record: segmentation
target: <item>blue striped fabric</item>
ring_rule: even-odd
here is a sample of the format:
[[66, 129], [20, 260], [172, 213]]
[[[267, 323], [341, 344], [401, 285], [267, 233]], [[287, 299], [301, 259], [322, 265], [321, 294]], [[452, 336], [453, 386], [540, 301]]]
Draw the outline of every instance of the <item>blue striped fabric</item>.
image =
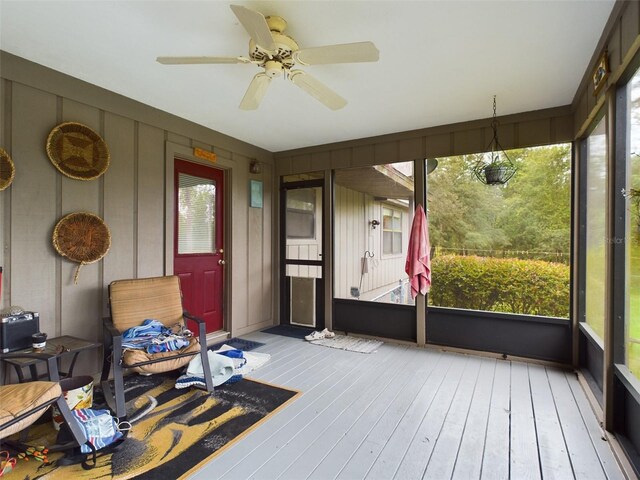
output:
[[[108, 410], [78, 409], [71, 412], [77, 420], [86, 437], [96, 450], [106, 447], [124, 435], [118, 430], [118, 426], [115, 418], [113, 418]], [[80, 446], [82, 453], [91, 453], [90, 447], [85, 444]]]

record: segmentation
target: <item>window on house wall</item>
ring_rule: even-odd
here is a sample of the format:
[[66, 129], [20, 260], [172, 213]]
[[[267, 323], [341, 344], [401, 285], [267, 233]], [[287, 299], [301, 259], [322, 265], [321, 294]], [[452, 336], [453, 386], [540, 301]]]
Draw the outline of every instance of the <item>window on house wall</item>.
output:
[[512, 150], [507, 153], [518, 168], [516, 175], [504, 186], [490, 186], [480, 183], [471, 172], [483, 153], [439, 158], [437, 168], [427, 176], [427, 204], [431, 249], [432, 283], [428, 304], [433, 306], [568, 318], [570, 302], [571, 160], [571, 144], [556, 145]]
[[627, 158], [625, 196], [626, 200], [625, 211], [626, 230], [625, 255], [625, 300], [625, 364], [636, 378], [640, 378], [640, 69], [631, 80], [628, 95], [627, 121], [628, 125], [628, 153]]
[[402, 254], [402, 241], [403, 237], [402, 230], [402, 212], [399, 210], [387, 207], [382, 207], [382, 216], [383, 254], [388, 255]]
[[409, 236], [414, 210], [414, 187], [413, 162], [396, 163], [335, 170], [334, 175], [334, 207], [333, 214], [334, 236], [334, 294], [336, 298], [388, 303], [413, 304], [407, 275], [404, 270]]
[[607, 186], [606, 115], [598, 123], [587, 139], [587, 152], [585, 164], [586, 172], [586, 236], [585, 253], [586, 257], [585, 278], [585, 322], [601, 340], [604, 336], [606, 266], [607, 231], [606, 227], [607, 215]]

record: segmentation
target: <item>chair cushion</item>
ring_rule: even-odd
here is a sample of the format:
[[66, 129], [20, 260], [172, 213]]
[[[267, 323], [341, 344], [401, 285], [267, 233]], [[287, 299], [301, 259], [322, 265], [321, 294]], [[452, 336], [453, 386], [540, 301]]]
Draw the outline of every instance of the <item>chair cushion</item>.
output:
[[163, 352], [154, 354], [149, 354], [142, 350], [126, 350], [123, 355], [123, 367], [140, 362], [151, 360], [162, 359], [166, 358], [167, 360], [152, 364], [149, 364], [137, 367], [133, 367], [132, 370], [141, 373], [147, 373], [151, 374], [170, 371], [177, 369], [187, 364], [193, 358], [192, 356], [170, 359], [179, 353], [199, 353], [200, 349], [200, 345], [197, 338], [191, 336], [189, 345], [179, 350], [167, 352]]
[[183, 323], [183, 316], [182, 299], [179, 280], [178, 276], [166, 276], [158, 277], [115, 281], [111, 283], [109, 289], [111, 317], [115, 328], [122, 332], [132, 327], [141, 325], [145, 319], [154, 319], [159, 321], [169, 328], [178, 323]]
[[0, 439], [26, 428], [36, 420], [46, 411], [46, 408], [42, 409], [14, 424], [4, 429], [4, 425], [18, 417], [36, 408], [60, 397], [62, 393], [60, 385], [56, 382], [38, 381], [29, 383], [5, 385], [0, 386]]

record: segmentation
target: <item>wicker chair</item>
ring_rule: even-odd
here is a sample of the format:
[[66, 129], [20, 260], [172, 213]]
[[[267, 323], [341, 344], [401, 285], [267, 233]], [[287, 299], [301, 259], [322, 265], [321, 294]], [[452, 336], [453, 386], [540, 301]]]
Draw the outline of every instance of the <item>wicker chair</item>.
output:
[[[193, 316], [183, 310], [179, 279], [177, 276], [160, 277], [113, 281], [109, 287], [109, 304], [111, 317], [104, 319], [104, 358], [101, 382], [105, 398], [110, 407], [120, 419], [126, 418], [123, 371], [127, 368], [142, 374], [151, 374], [171, 371], [184, 366], [196, 355], [200, 355], [205, 373], [209, 371], [205, 326], [204, 320]], [[191, 339], [190, 344], [180, 350], [151, 354], [141, 350], [122, 350], [122, 333], [129, 328], [141, 325], [145, 319], [156, 319], [169, 328], [177, 324], [184, 325], [186, 320], [191, 320], [198, 326], [197, 331]], [[210, 374], [205, 376], [206, 391], [212, 392], [214, 388]], [[113, 391], [108, 379], [113, 366]]]
[[[44, 414], [48, 407], [55, 403], [60, 411], [72, 434], [75, 442], [79, 445], [84, 444], [87, 440], [72, 414], [65, 400], [59, 382], [59, 374], [57, 368], [56, 359], [54, 355], [31, 353], [9, 353], [7, 354], [0, 354], [0, 358], [36, 358], [47, 362], [50, 381], [39, 381], [24, 383], [4, 385], [0, 386], [0, 441], [13, 434], [24, 430], [31, 425]], [[6, 443], [16, 444], [8, 441]], [[26, 440], [23, 436], [22, 441]]]

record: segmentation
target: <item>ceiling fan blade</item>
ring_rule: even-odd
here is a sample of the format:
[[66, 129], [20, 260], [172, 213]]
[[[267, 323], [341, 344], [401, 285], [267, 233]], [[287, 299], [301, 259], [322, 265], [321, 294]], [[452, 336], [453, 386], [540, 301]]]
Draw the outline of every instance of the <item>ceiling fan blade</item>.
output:
[[254, 110], [258, 108], [264, 96], [271, 81], [271, 78], [265, 73], [259, 73], [254, 76], [240, 104], [239, 108], [243, 110]]
[[355, 43], [332, 45], [303, 49], [294, 53], [294, 57], [295, 61], [305, 65], [313, 65], [326, 64], [345, 63], [374, 62], [379, 60], [379, 51], [372, 42], [360, 42]]
[[258, 46], [269, 52], [274, 52], [278, 49], [275, 44], [269, 27], [264, 16], [261, 13], [239, 5], [230, 5], [230, 7], [245, 29]]
[[294, 70], [289, 73], [289, 79], [297, 86], [318, 100], [332, 110], [337, 110], [343, 107], [347, 104], [346, 100], [330, 89], [325, 85], [310, 75], [300, 70]]
[[157, 57], [156, 61], [165, 65], [188, 64], [227, 64], [248, 63], [252, 62], [248, 58], [242, 57], [222, 57], [200, 56], [174, 57]]

